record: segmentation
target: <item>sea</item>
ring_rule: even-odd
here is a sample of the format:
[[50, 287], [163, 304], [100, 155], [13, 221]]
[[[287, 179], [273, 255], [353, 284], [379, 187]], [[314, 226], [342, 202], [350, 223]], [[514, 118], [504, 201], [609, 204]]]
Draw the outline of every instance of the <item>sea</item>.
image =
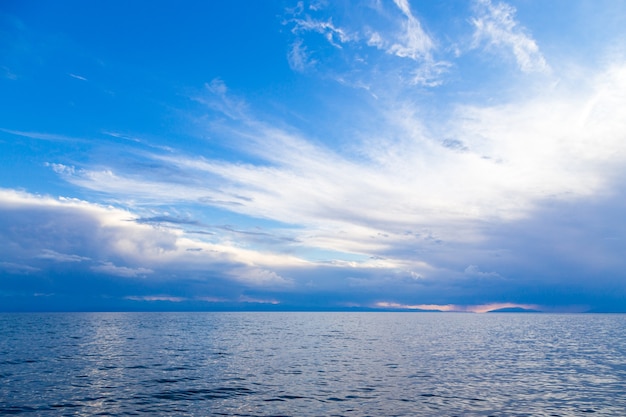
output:
[[626, 315], [604, 314], [497, 314], [364, 312], [199, 312], [187, 313], [0, 313], [0, 414], [44, 416], [144, 415], [167, 416], [444, 416], [626, 416]]

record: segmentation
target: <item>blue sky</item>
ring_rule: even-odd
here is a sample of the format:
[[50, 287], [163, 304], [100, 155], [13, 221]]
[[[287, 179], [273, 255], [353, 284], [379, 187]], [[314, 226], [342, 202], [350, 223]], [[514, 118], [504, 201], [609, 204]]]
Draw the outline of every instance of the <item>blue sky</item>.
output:
[[479, 312], [502, 307], [520, 307], [551, 311], [626, 311], [626, 6], [622, 1], [379, 1], [248, 1], [240, 2], [4, 1], [0, 7], [0, 310], [208, 310], [231, 309], [429, 309]]

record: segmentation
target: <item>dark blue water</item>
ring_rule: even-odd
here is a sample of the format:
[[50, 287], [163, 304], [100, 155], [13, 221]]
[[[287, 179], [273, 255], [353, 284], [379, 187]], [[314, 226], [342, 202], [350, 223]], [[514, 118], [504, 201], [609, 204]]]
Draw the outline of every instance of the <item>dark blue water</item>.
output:
[[353, 313], [72, 313], [68, 314], [0, 314], [0, 414], [61, 415], [338, 416], [626, 416], [626, 315], [605, 315]]

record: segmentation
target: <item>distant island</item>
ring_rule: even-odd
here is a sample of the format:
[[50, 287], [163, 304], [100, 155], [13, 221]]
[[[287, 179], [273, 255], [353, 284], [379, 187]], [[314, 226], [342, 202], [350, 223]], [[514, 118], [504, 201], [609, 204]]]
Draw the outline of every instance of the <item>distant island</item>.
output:
[[528, 309], [520, 307], [507, 307], [503, 308], [491, 310], [490, 310], [486, 313], [538, 313], [542, 312], [540, 310]]

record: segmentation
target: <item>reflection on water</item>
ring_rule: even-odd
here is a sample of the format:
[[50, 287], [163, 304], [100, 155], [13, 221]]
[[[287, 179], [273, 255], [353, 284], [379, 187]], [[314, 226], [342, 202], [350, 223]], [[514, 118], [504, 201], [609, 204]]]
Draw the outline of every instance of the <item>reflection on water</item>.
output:
[[623, 416], [626, 409], [626, 329], [623, 315], [463, 314], [383, 313], [74, 313], [66, 314], [0, 314], [0, 414], [66, 415], [122, 415], [127, 414], [269, 416], [285, 415], [296, 416], [581, 416]]

